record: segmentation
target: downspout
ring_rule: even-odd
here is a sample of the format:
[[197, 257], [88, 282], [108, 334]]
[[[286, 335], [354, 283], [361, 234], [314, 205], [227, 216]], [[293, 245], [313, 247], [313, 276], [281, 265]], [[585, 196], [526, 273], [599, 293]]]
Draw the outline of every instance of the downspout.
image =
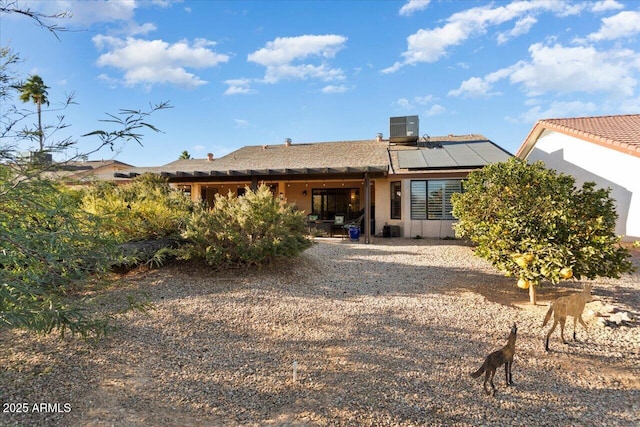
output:
[[371, 236], [371, 196], [370, 192], [371, 188], [370, 177], [368, 172], [365, 172], [364, 177], [365, 207], [366, 205], [365, 214], [365, 224], [364, 229], [365, 244], [369, 244]]

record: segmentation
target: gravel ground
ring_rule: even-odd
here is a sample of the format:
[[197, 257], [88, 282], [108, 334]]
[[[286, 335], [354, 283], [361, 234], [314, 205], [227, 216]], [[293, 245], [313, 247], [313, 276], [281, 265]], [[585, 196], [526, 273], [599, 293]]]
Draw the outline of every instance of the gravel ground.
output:
[[[135, 313], [117, 321], [117, 330], [99, 343], [50, 336], [36, 337], [19, 330], [0, 331], [0, 397], [3, 407], [0, 425], [41, 426], [231, 426], [298, 425], [409, 426], [426, 425], [627, 426], [640, 424], [640, 273], [617, 279], [593, 280], [593, 295], [600, 300], [588, 304], [585, 312], [589, 335], [578, 325], [578, 342], [561, 343], [558, 330], [551, 336], [551, 353], [544, 352], [545, 329], [540, 326], [550, 300], [582, 288], [579, 282], [540, 288], [538, 306], [528, 304], [528, 292], [517, 288], [513, 280], [499, 275], [484, 261], [473, 256], [470, 248], [458, 241], [375, 239], [371, 245], [323, 238], [300, 258], [260, 271], [227, 271], [216, 274], [197, 267], [170, 267], [159, 270], [133, 272], [119, 278], [118, 286], [99, 294], [107, 309], [128, 294], [147, 292], [156, 307], [147, 314]], [[519, 325], [512, 387], [505, 387], [504, 369], [495, 373], [496, 397], [486, 396], [481, 381], [470, 377], [488, 353], [504, 345], [513, 322]], [[613, 305], [636, 319], [625, 326], [614, 328], [600, 326], [594, 312], [601, 312], [604, 305]], [[633, 261], [640, 268], [640, 255], [635, 250]], [[566, 336], [570, 339], [573, 325], [569, 321]]]

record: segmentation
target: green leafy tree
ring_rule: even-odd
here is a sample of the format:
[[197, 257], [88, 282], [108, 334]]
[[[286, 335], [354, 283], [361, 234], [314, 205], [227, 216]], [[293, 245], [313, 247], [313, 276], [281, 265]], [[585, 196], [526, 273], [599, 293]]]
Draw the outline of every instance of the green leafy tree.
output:
[[36, 132], [38, 139], [41, 153], [44, 150], [44, 134], [42, 124], [42, 105], [44, 104], [49, 105], [49, 101], [47, 97], [49, 87], [45, 85], [41, 77], [37, 75], [33, 75], [29, 77], [27, 81], [19, 86], [20, 94], [20, 100], [26, 103], [31, 101], [37, 106], [38, 127]]
[[[71, 297], [72, 291], [80, 290], [105, 271], [117, 256], [114, 239], [101, 233], [101, 219], [81, 209], [79, 196], [43, 176], [52, 166], [26, 161], [21, 154], [29, 133], [16, 131], [29, 116], [12, 104], [15, 91], [25, 87], [12, 69], [20, 57], [5, 46], [0, 51], [0, 104], [3, 110], [0, 119], [0, 327], [24, 327], [36, 332], [47, 333], [58, 331], [62, 334], [68, 331], [86, 336], [104, 334], [109, 316], [94, 317], [90, 301]], [[121, 110], [121, 115], [109, 115], [108, 123], [117, 127], [112, 130], [100, 130], [86, 134], [100, 139], [94, 152], [106, 146], [112, 148], [115, 143], [134, 140], [140, 143], [143, 130], [157, 130], [146, 121], [150, 113], [169, 106], [164, 102], [148, 111]], [[15, 14], [29, 18], [54, 34], [61, 29], [44, 21], [63, 17], [67, 14], [43, 15], [22, 8], [18, 2], [0, 0], [0, 21], [4, 14]], [[47, 151], [63, 153], [74, 146], [77, 141], [66, 139], [47, 143]], [[46, 88], [43, 83], [40, 87], [40, 104], [46, 100]], [[53, 130], [67, 127], [61, 120]], [[44, 136], [46, 126], [39, 126], [39, 135]], [[32, 79], [35, 84], [41, 83]]]
[[464, 185], [465, 192], [452, 196], [453, 214], [458, 220], [455, 229], [457, 237], [469, 238], [475, 245], [475, 254], [490, 261], [495, 267], [509, 276], [518, 277], [518, 286], [529, 289], [531, 303], [536, 304], [536, 286], [546, 279], [554, 284], [573, 278], [617, 277], [632, 270], [628, 251], [619, 245], [619, 237], [614, 233], [617, 216], [614, 203], [608, 189], [597, 189], [593, 182], [585, 183], [580, 189], [576, 188], [574, 178], [546, 168], [542, 162], [529, 164], [522, 160], [514, 158], [508, 161], [489, 165], [480, 170], [471, 173]]
[[191, 159], [191, 155], [186, 150], [182, 152], [179, 158], [180, 160], [185, 159]]
[[190, 243], [179, 250], [179, 256], [184, 259], [202, 259], [215, 268], [222, 268], [232, 266], [240, 266], [263, 265], [278, 259], [295, 257], [313, 244], [306, 234], [304, 213], [295, 210], [288, 204], [274, 197], [268, 186], [262, 185], [255, 192], [247, 187], [244, 196], [238, 197], [230, 192], [226, 197], [217, 193], [214, 205], [210, 210], [202, 210], [193, 214], [183, 235]]
[[79, 210], [77, 196], [52, 181], [34, 178], [20, 182], [20, 178], [10, 166], [0, 165], [0, 326], [23, 327], [36, 331], [47, 333], [57, 329], [63, 336], [66, 330], [86, 336], [90, 334], [100, 335], [105, 332], [106, 323], [104, 319], [93, 318], [87, 314], [84, 300], [72, 301], [65, 298], [64, 294], [85, 284], [89, 277], [97, 278], [108, 270], [110, 262], [116, 259], [115, 242], [97, 234], [100, 220]]

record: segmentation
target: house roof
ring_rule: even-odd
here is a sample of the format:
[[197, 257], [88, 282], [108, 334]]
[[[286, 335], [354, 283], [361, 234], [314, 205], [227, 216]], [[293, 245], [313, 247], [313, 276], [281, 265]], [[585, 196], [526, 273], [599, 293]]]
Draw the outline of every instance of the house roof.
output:
[[53, 164], [43, 175], [53, 179], [61, 179], [68, 182], [76, 181], [97, 180], [113, 180], [114, 171], [120, 171], [135, 168], [132, 165], [115, 160], [88, 160], [84, 161], [70, 161]]
[[640, 158], [640, 114], [622, 115], [600, 116], [540, 120], [536, 123], [516, 154], [519, 158], [526, 158], [543, 132], [549, 130], [558, 132], [618, 151], [635, 156]]
[[300, 175], [311, 178], [325, 177], [329, 175], [352, 176], [361, 176], [365, 172], [382, 176], [388, 175], [390, 165], [392, 174], [419, 173], [448, 170], [464, 171], [480, 168], [490, 163], [508, 160], [511, 155], [483, 136], [477, 134], [434, 137], [411, 144], [393, 144], [388, 141], [368, 140], [312, 143], [300, 143], [258, 146], [246, 146], [218, 159], [181, 159], [159, 167], [134, 168], [121, 173], [116, 173], [116, 177], [129, 178], [145, 173], [155, 173], [174, 179], [222, 179], [243, 178], [255, 176], [268, 176], [275, 179]]
[[169, 177], [200, 178], [210, 177], [221, 178], [226, 177], [275, 176], [288, 176], [296, 174], [315, 175], [345, 174], [370, 172], [381, 174], [387, 174], [389, 164], [387, 150], [388, 142], [374, 140], [327, 142], [315, 143], [300, 143], [254, 146], [246, 146], [217, 159], [181, 159], [159, 167], [135, 168], [115, 176], [134, 176], [147, 172], [159, 174]]
[[396, 145], [390, 147], [390, 156], [392, 173], [400, 174], [413, 173], [419, 173], [427, 171], [456, 170], [468, 170], [480, 168], [490, 163], [505, 161], [512, 155], [481, 135], [475, 134], [467, 135], [450, 135], [442, 137], [430, 137], [425, 140], [418, 141], [416, 145]]

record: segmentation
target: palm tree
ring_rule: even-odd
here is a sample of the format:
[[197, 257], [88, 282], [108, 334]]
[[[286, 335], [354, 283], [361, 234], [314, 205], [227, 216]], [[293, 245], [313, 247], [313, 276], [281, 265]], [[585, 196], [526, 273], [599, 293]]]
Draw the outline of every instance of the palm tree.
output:
[[191, 155], [186, 150], [182, 152], [179, 158], [180, 159], [191, 159]]
[[45, 85], [41, 77], [37, 75], [31, 75], [25, 84], [19, 85], [20, 95], [20, 100], [24, 102], [32, 101], [37, 105], [38, 125], [38, 134], [41, 153], [44, 149], [44, 134], [42, 129], [41, 114], [41, 108], [42, 104], [50, 105], [47, 97], [48, 93], [47, 90], [49, 87]]

